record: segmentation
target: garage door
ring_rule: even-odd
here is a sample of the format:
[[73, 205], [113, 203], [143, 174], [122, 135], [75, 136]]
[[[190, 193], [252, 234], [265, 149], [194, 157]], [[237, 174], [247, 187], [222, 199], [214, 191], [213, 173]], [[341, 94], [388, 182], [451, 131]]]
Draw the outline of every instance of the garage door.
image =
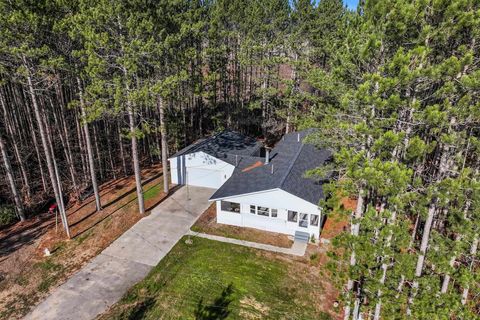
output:
[[199, 168], [187, 168], [187, 177], [186, 177], [188, 185], [215, 188], [219, 188], [222, 184], [222, 171], [211, 170], [207, 169]]

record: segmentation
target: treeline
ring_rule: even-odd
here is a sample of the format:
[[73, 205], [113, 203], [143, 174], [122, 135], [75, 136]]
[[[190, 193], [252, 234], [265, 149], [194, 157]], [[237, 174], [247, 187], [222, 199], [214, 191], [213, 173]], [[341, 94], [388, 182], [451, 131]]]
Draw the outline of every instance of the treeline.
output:
[[358, 199], [355, 213], [347, 212], [351, 220], [350, 231], [335, 240], [337, 262], [332, 265], [342, 287], [346, 319], [480, 319], [480, 280], [478, 246], [480, 227], [480, 138], [480, 54], [479, 50], [480, 6], [478, 1], [459, 0], [439, 1], [368, 1], [360, 7], [359, 15], [349, 22], [344, 43], [337, 48], [329, 70], [318, 68], [310, 72], [309, 81], [321, 93], [312, 97], [312, 117], [306, 118], [320, 129], [312, 141], [335, 150], [334, 165], [319, 169], [316, 174], [334, 173], [337, 178], [327, 188], [331, 196], [326, 203], [330, 215], [342, 210], [340, 197], [349, 196]]
[[166, 160], [169, 154], [209, 132], [227, 127], [258, 136], [276, 136], [293, 128], [318, 127], [312, 142], [334, 150], [334, 164], [312, 173], [335, 178], [324, 187], [329, 199], [323, 205], [330, 216], [342, 210], [339, 199], [345, 196], [357, 198], [357, 208], [351, 217], [351, 231], [335, 240], [333, 277], [342, 289], [345, 318], [424, 319], [473, 319], [479, 317], [480, 285], [478, 250], [480, 194], [479, 173], [480, 137], [479, 3], [473, 0], [425, 1], [397, 0], [361, 1], [357, 12], [347, 11], [340, 0], [190, 1], [90, 1], [1, 1], [0, 6], [0, 90], [2, 119], [0, 144], [3, 160], [0, 172], [0, 197], [16, 205], [18, 213], [55, 193], [58, 203], [65, 194], [75, 199], [89, 185], [134, 173], [142, 212], [140, 167]]
[[[0, 142], [3, 159], [0, 174], [0, 197], [3, 202], [15, 204], [18, 217], [23, 220], [27, 213], [35, 213], [43, 200], [55, 197], [62, 215], [67, 197], [73, 201], [92, 189], [97, 196], [97, 209], [101, 208], [98, 192], [98, 183], [135, 173], [139, 198], [139, 210], [143, 212], [140, 168], [165, 160], [172, 152], [213, 131], [228, 128], [255, 135], [278, 134], [295, 126], [296, 111], [303, 107], [301, 79], [308, 65], [326, 63], [328, 52], [323, 49], [322, 39], [335, 39], [336, 25], [346, 13], [340, 1], [325, 0], [318, 7], [307, 1], [290, 2], [286, 0], [250, 1], [87, 1], [12, 1], [2, 0], [0, 4], [0, 96], [1, 109]], [[324, 21], [328, 14], [333, 22], [317, 36], [314, 20]]]

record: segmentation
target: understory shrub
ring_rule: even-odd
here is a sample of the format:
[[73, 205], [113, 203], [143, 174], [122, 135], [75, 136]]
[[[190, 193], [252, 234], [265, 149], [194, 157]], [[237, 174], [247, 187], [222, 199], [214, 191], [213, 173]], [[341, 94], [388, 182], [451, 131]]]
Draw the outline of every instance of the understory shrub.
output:
[[0, 226], [2, 226], [10, 224], [18, 220], [17, 219], [17, 218], [14, 207], [9, 205], [0, 205]]

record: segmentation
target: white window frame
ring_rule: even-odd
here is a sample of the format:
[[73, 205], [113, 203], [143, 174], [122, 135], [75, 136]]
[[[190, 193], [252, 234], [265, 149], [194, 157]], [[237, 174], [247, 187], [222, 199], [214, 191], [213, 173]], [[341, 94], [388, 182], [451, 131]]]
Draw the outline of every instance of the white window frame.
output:
[[271, 217], [275, 218], [278, 217], [278, 209], [272, 208], [270, 210]]
[[[298, 221], [299, 214], [298, 211], [291, 210], [287, 210], [287, 220], [288, 222], [297, 223]], [[294, 220], [290, 220], [290, 213], [294, 213], [295, 218]]]
[[[272, 217], [277, 218], [279, 209], [266, 207], [265, 206], [249, 205], [249, 210], [250, 214], [253, 214], [264, 217]], [[262, 209], [266, 209], [267, 210], [262, 210]]]
[[[299, 213], [298, 226], [302, 228], [308, 228], [309, 224], [309, 214], [307, 213], [301, 213], [303, 212]], [[302, 214], [303, 216], [305, 218], [302, 218]]]
[[256, 206], [257, 215], [267, 217], [271, 216], [270, 215], [270, 208], [261, 206]]
[[[220, 205], [221, 211], [227, 212], [240, 214], [241, 208], [241, 207], [240, 203], [228, 201], [224, 201], [222, 199]], [[238, 211], [226, 210], [224, 210], [224, 208], [223, 204], [226, 203], [238, 205]]]

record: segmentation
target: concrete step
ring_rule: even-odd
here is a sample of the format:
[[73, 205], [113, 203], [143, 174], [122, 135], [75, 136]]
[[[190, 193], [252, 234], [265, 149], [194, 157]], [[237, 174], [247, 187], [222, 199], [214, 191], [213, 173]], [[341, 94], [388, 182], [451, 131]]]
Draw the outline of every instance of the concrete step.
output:
[[295, 232], [294, 241], [296, 241], [303, 242], [308, 243], [308, 242], [310, 238], [310, 234], [306, 232], [298, 231]]

